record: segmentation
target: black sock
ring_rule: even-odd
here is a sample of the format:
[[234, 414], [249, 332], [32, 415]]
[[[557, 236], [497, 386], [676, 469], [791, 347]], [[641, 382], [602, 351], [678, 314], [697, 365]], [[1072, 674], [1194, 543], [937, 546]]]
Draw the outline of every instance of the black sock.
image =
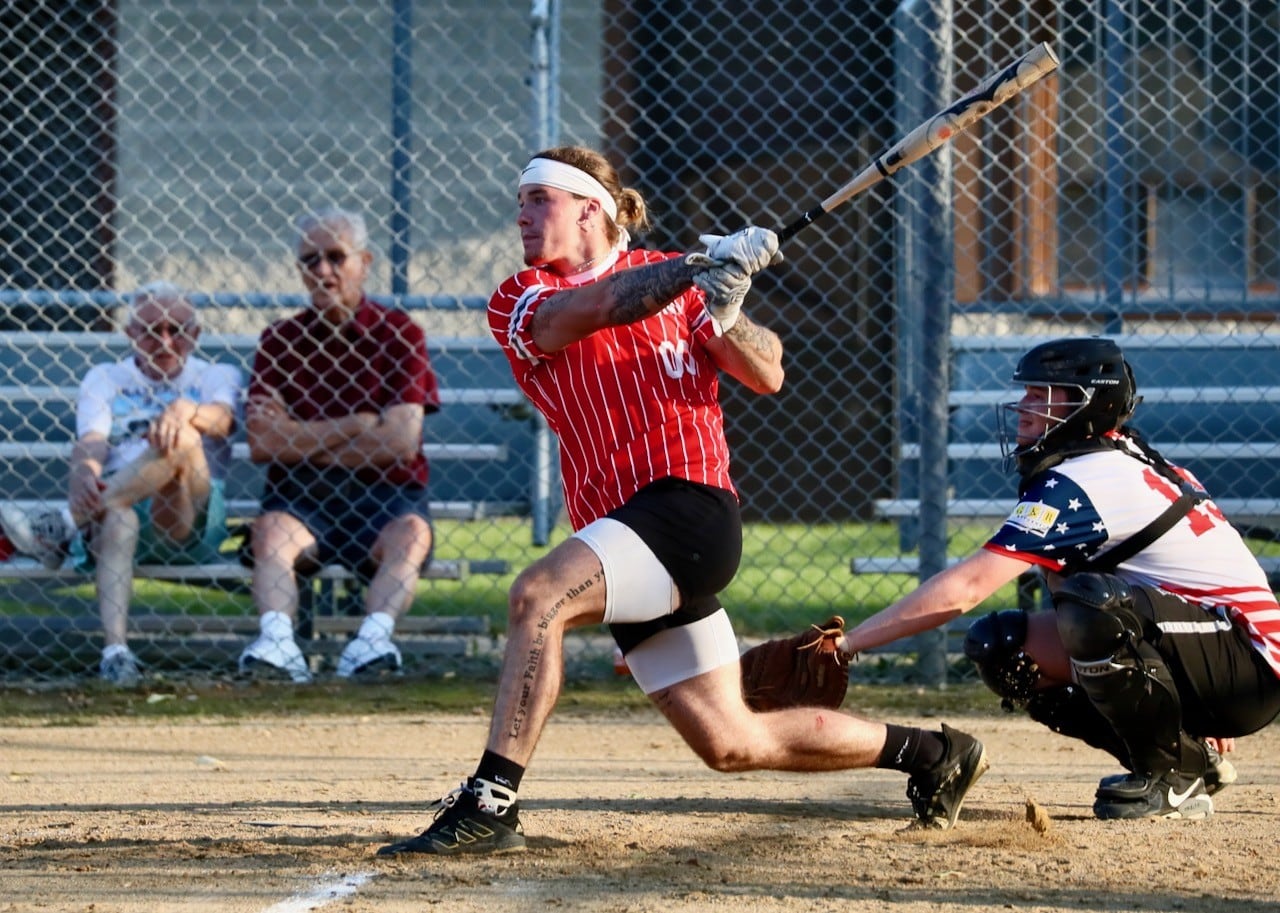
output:
[[885, 746], [874, 766], [883, 769], [892, 769], [909, 773], [929, 769], [941, 761], [945, 753], [945, 744], [940, 733], [926, 731], [918, 728], [887, 724], [887, 729]]
[[525, 768], [505, 758], [487, 750], [483, 754], [475, 774], [477, 778], [486, 780], [504, 787], [514, 792], [518, 791]]

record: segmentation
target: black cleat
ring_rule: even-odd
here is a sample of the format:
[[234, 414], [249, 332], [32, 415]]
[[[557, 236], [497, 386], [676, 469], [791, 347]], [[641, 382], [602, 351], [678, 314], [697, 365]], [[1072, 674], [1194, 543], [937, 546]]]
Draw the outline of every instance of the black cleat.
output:
[[515, 805], [503, 815], [496, 816], [480, 810], [476, 798], [468, 782], [436, 803], [439, 807], [433, 823], [418, 836], [384, 846], [377, 851], [377, 856], [397, 856], [407, 854], [457, 855], [464, 854], [491, 854], [523, 851], [527, 846], [518, 817], [518, 809]]
[[[1146, 777], [1130, 772], [1106, 776], [1101, 779], [1096, 794], [1096, 798], [1103, 801], [1114, 800], [1132, 800], [1142, 797], [1147, 792], [1149, 785]], [[1208, 757], [1208, 766], [1202, 775], [1204, 782], [1205, 792], [1211, 797], [1237, 781], [1238, 775], [1233, 764], [1213, 748], [1206, 743], [1205, 747]]]
[[920, 826], [942, 829], [948, 829], [954, 826], [968, 791], [989, 767], [984, 747], [980, 741], [943, 723], [941, 727], [946, 749], [943, 759], [931, 769], [911, 776], [908, 781], [907, 793]]
[[1205, 781], [1201, 776], [1187, 776], [1174, 770], [1157, 777], [1130, 775], [1123, 778], [1125, 794], [1117, 798], [1114, 783], [1109, 794], [1103, 795], [1101, 787], [1093, 808], [1096, 817], [1105, 820], [1156, 818], [1198, 820], [1210, 817], [1213, 813], [1213, 803], [1206, 788]]

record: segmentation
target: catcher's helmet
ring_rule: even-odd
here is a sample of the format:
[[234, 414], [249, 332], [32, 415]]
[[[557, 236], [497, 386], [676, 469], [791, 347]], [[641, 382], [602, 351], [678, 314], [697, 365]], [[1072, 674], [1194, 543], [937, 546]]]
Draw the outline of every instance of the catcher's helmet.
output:
[[[1075, 406], [1065, 417], [1050, 414], [1050, 409], [1030, 410], [1016, 402], [1000, 404], [1001, 449], [1007, 461], [1012, 457], [1022, 469], [1059, 450], [1117, 429], [1127, 421], [1139, 403], [1133, 372], [1114, 341], [1103, 337], [1063, 338], [1038, 345], [1024, 354], [1016, 366], [1012, 379], [1017, 385], [1050, 387], [1052, 400], [1060, 390], [1065, 397], [1050, 405], [1070, 404]], [[1046, 428], [1037, 440], [1017, 443], [1017, 415], [1025, 410], [1046, 418]]]

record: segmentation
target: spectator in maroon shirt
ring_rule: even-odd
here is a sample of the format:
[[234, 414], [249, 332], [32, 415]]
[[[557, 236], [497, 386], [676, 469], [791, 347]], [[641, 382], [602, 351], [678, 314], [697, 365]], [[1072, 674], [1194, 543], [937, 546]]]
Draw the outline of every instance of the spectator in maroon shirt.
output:
[[337, 676], [344, 678], [399, 670], [402, 658], [391, 637], [397, 619], [409, 609], [420, 573], [432, 550], [433, 534], [427, 496], [428, 467], [422, 452], [423, 415], [438, 410], [438, 386], [427, 356], [424, 332], [406, 313], [377, 305], [363, 293], [372, 258], [364, 219], [357, 214], [329, 208], [306, 216], [298, 223], [297, 265], [312, 306], [266, 327], [259, 340], [246, 408], [246, 430], [252, 460], [268, 465], [262, 510], [252, 529], [253, 594], [260, 616], [260, 636], [240, 655], [240, 672], [307, 682], [312, 674], [293, 634], [298, 602], [297, 568], [339, 562], [367, 580], [364, 623], [338, 659]]

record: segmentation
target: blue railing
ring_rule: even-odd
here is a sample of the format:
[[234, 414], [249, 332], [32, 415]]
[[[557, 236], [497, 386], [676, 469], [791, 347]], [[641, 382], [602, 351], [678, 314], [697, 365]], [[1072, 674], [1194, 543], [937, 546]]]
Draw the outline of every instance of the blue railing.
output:
[[[61, 307], [66, 308], [92, 307], [109, 308], [128, 305], [132, 293], [116, 291], [37, 290], [0, 289], [0, 309], [23, 306], [37, 308]], [[301, 293], [236, 292], [192, 292], [189, 297], [197, 307], [302, 309], [310, 304], [308, 296]], [[370, 298], [382, 305], [409, 310], [436, 310], [455, 311], [482, 310], [487, 307], [488, 296], [474, 295], [393, 295], [371, 294]]]

